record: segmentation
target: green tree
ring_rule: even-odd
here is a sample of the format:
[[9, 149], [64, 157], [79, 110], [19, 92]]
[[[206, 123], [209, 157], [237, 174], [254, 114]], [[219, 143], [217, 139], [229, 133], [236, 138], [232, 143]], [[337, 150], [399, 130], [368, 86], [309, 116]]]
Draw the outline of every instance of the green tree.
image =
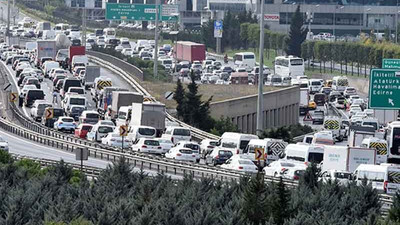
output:
[[266, 188], [265, 183], [262, 177], [262, 173], [258, 173], [257, 176], [252, 178], [245, 189], [243, 194], [242, 211], [242, 215], [245, 221], [249, 221], [251, 224], [256, 225], [264, 224], [268, 219], [267, 213], [269, 209], [268, 204], [268, 193]]
[[291, 214], [290, 209], [290, 191], [285, 188], [282, 177], [281, 177], [279, 182], [275, 187], [275, 197], [271, 207], [273, 220], [274, 220], [275, 224], [279, 225], [283, 225], [285, 221], [285, 219], [289, 218]]
[[400, 193], [398, 192], [397, 191], [393, 199], [393, 204], [389, 211], [388, 219], [391, 221], [400, 223]]
[[304, 22], [304, 18], [300, 11], [300, 5], [298, 5], [296, 10], [292, 18], [290, 27], [289, 36], [286, 40], [286, 47], [287, 45], [286, 52], [287, 54], [296, 56], [301, 57], [301, 45], [304, 41], [306, 38], [307, 33], [307, 29], [303, 26]]
[[316, 163], [311, 163], [307, 168], [303, 176], [301, 177], [300, 182], [301, 185], [304, 185], [309, 188], [313, 190], [314, 190], [314, 188], [318, 187], [318, 180], [320, 172], [320, 169], [318, 168]]
[[177, 81], [177, 84], [174, 92], [173, 99], [176, 101], [177, 105], [177, 114], [178, 118], [183, 118], [184, 114], [185, 100], [185, 90], [179, 78]]
[[225, 117], [224, 119], [223, 115], [219, 120], [215, 121], [214, 126], [211, 130], [210, 132], [215, 135], [220, 136], [225, 132], [237, 132], [239, 131], [236, 125], [234, 125], [231, 121], [229, 117]]
[[8, 164], [13, 162], [13, 159], [9, 153], [5, 151], [0, 150], [0, 164]]

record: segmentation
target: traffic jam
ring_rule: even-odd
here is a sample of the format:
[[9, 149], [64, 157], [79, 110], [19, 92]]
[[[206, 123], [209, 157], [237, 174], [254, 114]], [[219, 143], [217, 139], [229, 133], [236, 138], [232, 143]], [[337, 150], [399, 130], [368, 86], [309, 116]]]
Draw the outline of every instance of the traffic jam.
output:
[[[310, 163], [317, 163], [321, 170], [321, 181], [334, 179], [344, 184], [353, 180], [361, 183], [364, 178], [371, 182], [373, 187], [382, 192], [393, 193], [400, 188], [400, 166], [396, 166], [400, 158], [400, 122], [396, 122], [398, 114], [397, 110], [377, 110], [369, 109], [365, 93], [358, 93], [356, 88], [349, 86], [349, 79], [344, 76], [334, 76], [331, 80], [311, 79], [304, 75], [304, 60], [296, 57], [278, 56], [275, 60], [274, 74], [265, 81], [271, 85], [298, 85], [300, 90], [300, 99], [299, 112], [302, 123], [313, 127], [315, 131], [297, 143], [287, 143], [282, 140], [269, 138], [261, 139], [256, 135], [240, 133], [226, 132], [217, 140], [207, 139], [194, 141], [190, 130], [166, 119], [166, 110], [165, 105], [128, 87], [115, 84], [115, 75], [105, 74], [102, 67], [91, 62], [85, 52], [95, 45], [106, 48], [113, 48], [131, 57], [151, 57], [151, 54], [133, 51], [139, 45], [148, 52], [158, 51], [163, 56], [159, 62], [180, 67], [178, 71], [183, 76], [187, 76], [184, 71], [198, 68], [212, 69], [209, 65], [222, 63], [215, 60], [208, 59], [190, 66], [183, 65], [167, 53], [175, 47], [166, 45], [154, 50], [154, 40], [139, 41], [116, 38], [115, 28], [107, 28], [88, 34], [85, 46], [81, 46], [82, 41], [79, 29], [67, 24], [58, 24], [53, 27], [47, 22], [34, 23], [27, 17], [24, 21], [32, 24], [31, 28], [25, 28], [25, 32], [32, 34], [24, 46], [0, 44], [1, 60], [11, 74], [18, 94], [18, 106], [25, 115], [51, 129], [112, 147], [121, 148], [132, 153], [156, 154], [166, 158], [191, 163], [200, 163], [246, 173], [255, 173], [259, 171], [260, 161], [265, 161], [267, 165], [261, 170], [268, 176], [281, 177], [293, 180], [299, 180]], [[243, 70], [248, 78], [244, 83], [249, 84], [257, 78], [254, 53], [240, 53], [247, 61], [234, 66], [222, 65], [223, 69], [232, 68], [232, 71], [208, 72], [201, 75], [201, 83], [232, 84], [231, 72]], [[22, 28], [17, 26], [10, 29], [17, 30]], [[226, 74], [227, 80], [221, 76]], [[266, 73], [272, 73], [266, 68]]]

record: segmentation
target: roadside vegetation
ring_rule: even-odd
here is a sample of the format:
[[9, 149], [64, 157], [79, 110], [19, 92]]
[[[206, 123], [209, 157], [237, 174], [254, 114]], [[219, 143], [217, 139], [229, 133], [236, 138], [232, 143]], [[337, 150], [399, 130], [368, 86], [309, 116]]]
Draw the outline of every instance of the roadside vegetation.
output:
[[142, 172], [132, 172], [132, 168], [124, 159], [105, 169], [96, 180], [90, 180], [76, 172], [62, 162], [55, 166], [42, 169], [36, 163], [30, 162], [23, 165], [13, 160], [7, 153], [0, 151], [0, 223], [17, 225], [30, 224], [63, 225], [69, 224], [78, 225], [104, 224], [179, 225], [192, 224], [215, 225], [294, 225], [303, 224], [312, 225], [320, 224], [355, 225], [368, 224], [372, 225], [385, 224], [394, 224], [398, 217], [399, 206], [392, 209], [387, 221], [381, 217], [379, 211], [381, 207], [377, 193], [371, 186], [363, 184], [358, 186], [354, 183], [342, 187], [335, 182], [322, 183], [318, 181], [318, 169], [314, 164], [308, 168], [298, 187], [289, 189], [283, 182], [265, 184], [261, 176], [243, 177], [240, 182], [223, 182], [211, 179], [195, 180], [191, 177], [186, 177], [182, 180], [173, 180], [165, 175], [149, 176]]

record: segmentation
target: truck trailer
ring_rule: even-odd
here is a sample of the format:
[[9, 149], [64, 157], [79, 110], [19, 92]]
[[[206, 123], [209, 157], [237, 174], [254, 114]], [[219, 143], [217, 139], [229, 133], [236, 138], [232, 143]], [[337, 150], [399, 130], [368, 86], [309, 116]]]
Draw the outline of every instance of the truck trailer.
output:
[[37, 41], [36, 58], [36, 64], [37, 66], [41, 66], [41, 58], [45, 57], [49, 57], [55, 60], [56, 52], [56, 41], [52, 40], [39, 40]]
[[204, 44], [202, 44], [186, 41], [178, 41], [175, 47], [175, 51], [174, 55], [177, 60], [180, 61], [191, 61], [189, 62], [197, 61], [201, 61], [205, 60], [206, 53], [206, 49]]

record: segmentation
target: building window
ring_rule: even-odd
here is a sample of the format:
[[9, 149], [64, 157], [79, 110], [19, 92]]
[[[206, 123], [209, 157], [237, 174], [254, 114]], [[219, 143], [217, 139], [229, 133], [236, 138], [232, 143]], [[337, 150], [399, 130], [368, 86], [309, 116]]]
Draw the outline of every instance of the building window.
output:
[[119, 3], [129, 3], [130, 4], [131, 3], [130, 0], [119, 0]]
[[71, 7], [76, 7], [77, 5], [77, 0], [71, 0]]
[[102, 0], [95, 0], [95, 4], [94, 7], [97, 8], [102, 8]]

